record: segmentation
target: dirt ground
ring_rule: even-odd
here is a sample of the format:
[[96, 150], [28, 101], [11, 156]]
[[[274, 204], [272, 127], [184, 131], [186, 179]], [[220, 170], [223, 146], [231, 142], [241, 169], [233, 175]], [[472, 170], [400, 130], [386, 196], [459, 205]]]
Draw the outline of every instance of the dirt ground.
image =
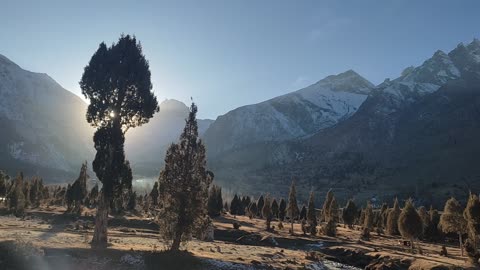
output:
[[[190, 241], [185, 247], [194, 257], [200, 258], [209, 265], [202, 269], [357, 269], [328, 261], [316, 262], [317, 258], [306, 258], [309, 250], [321, 251], [329, 255], [329, 251], [348, 250], [364, 253], [369, 256], [377, 258], [384, 258], [409, 261], [410, 269], [434, 269], [441, 266], [446, 269], [458, 267], [470, 269], [465, 257], [461, 257], [459, 247], [447, 245], [449, 258], [438, 255], [441, 245], [429, 243], [420, 243], [424, 255], [410, 253], [409, 248], [399, 244], [399, 238], [372, 234], [371, 241], [359, 241], [360, 231], [338, 227], [338, 236], [334, 238], [322, 236], [313, 237], [301, 235], [300, 224], [293, 225], [297, 236], [290, 236], [288, 232], [289, 224], [284, 223], [285, 228], [271, 233], [265, 231], [265, 221], [258, 219], [251, 220], [242, 216], [234, 217], [228, 214], [215, 220], [215, 242]], [[93, 213], [87, 211], [85, 216], [78, 218], [63, 214], [63, 208], [30, 210], [25, 218], [18, 218], [11, 215], [0, 215], [0, 243], [13, 242], [40, 250], [45, 257], [49, 258], [50, 265], [64, 261], [67, 269], [146, 269], [142, 258], [153, 251], [162, 251], [165, 247], [158, 234], [158, 227], [153, 220], [133, 215], [122, 217], [112, 217], [109, 221], [109, 235], [110, 247], [106, 253], [91, 250], [89, 245], [93, 232]], [[264, 236], [272, 236], [275, 241], [270, 247], [254, 244], [240, 244], [235, 239], [249, 233]], [[235, 221], [241, 224], [240, 230], [234, 230], [232, 224]], [[41, 268], [39, 264], [31, 269], [55, 269], [47, 266]], [[272, 224], [278, 227], [275, 220]]]

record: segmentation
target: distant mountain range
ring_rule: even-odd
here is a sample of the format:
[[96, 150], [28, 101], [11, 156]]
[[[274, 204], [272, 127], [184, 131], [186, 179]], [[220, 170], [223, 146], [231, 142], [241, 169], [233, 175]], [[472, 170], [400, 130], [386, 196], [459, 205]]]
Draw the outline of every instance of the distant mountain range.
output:
[[371, 90], [367, 98], [353, 115], [310, 136], [282, 142], [268, 141], [245, 146], [240, 149], [222, 152], [209, 161], [218, 178], [235, 190], [243, 190], [249, 193], [258, 193], [260, 186], [262, 191], [285, 196], [292, 178], [307, 192], [313, 188], [321, 193], [333, 188], [340, 198], [356, 197], [362, 200], [375, 196], [387, 198], [413, 196], [430, 203], [442, 200], [453, 195], [465, 196], [469, 189], [478, 192], [480, 187], [480, 168], [477, 163], [480, 152], [480, 123], [478, 119], [480, 111], [480, 42], [475, 40], [468, 45], [460, 44], [448, 54], [438, 51], [419, 67], [406, 69], [398, 79], [386, 81]]
[[[373, 197], [412, 196], [425, 203], [431, 203], [452, 195], [462, 195], [470, 189], [479, 191], [480, 170], [477, 162], [480, 151], [480, 43], [477, 39], [466, 45], [460, 44], [448, 54], [441, 51], [436, 52], [420, 66], [406, 68], [399, 77], [376, 86], [352, 70], [327, 77], [308, 87], [260, 103], [237, 108], [214, 120], [199, 120], [200, 133], [207, 146], [208, 164], [215, 174], [217, 182], [229, 189], [254, 195], [267, 192], [275, 196], [285, 196], [292, 178], [296, 180], [302, 198], [311, 188], [322, 194], [332, 187], [340, 199], [352, 197], [362, 200]], [[92, 138], [93, 130], [85, 121], [86, 104], [79, 98], [64, 89], [46, 75], [26, 71], [0, 55], [0, 122], [5, 128], [0, 134], [0, 159], [2, 166], [12, 174], [19, 170], [62, 177], [76, 171], [81, 161], [93, 158]], [[126, 153], [137, 175], [156, 177], [162, 165], [166, 147], [178, 138], [189, 108], [177, 100], [166, 100], [160, 104], [160, 110], [147, 125], [128, 131], [126, 139]]]

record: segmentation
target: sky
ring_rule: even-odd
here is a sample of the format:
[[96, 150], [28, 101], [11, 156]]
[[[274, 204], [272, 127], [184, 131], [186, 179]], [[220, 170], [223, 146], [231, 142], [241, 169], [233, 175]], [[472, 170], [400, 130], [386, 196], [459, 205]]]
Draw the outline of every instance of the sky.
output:
[[381, 83], [385, 78], [396, 78], [405, 67], [419, 65], [439, 49], [448, 52], [461, 42], [468, 43], [475, 37], [480, 37], [480, 1], [401, 0], [353, 1], [299, 1], [267, 0], [139, 1], [129, 0], [101, 1], [1, 0], [0, 5], [0, 53], [28, 70], [48, 74], [65, 88], [80, 96], [79, 82], [84, 68], [102, 40], [111, 45], [122, 33], [135, 35], [142, 44], [145, 56], [149, 60], [154, 91], [160, 101], [170, 97], [188, 103], [191, 97], [198, 105], [200, 118], [214, 118], [240, 106], [256, 103], [305, 87], [329, 75], [352, 69], [375, 84]]

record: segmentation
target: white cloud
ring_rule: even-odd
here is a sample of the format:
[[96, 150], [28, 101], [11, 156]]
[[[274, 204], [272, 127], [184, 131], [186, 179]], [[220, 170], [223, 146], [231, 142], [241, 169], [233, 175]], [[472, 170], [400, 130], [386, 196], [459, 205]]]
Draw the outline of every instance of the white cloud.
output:
[[292, 82], [290, 88], [291, 86], [292, 90], [298, 90], [303, 88], [313, 83], [311, 81], [307, 76], [301, 75], [300, 75]]
[[312, 41], [322, 40], [331, 36], [341, 31], [346, 27], [351, 24], [351, 19], [344, 17], [339, 17], [334, 15], [332, 11], [326, 10], [320, 15], [312, 19], [313, 28], [308, 32], [307, 38]]

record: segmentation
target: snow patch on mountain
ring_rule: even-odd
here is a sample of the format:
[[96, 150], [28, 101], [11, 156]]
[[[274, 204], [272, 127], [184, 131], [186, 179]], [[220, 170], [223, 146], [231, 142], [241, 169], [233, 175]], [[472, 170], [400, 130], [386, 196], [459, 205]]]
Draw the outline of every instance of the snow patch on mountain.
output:
[[249, 105], [238, 108], [224, 115], [220, 116], [216, 120], [205, 133], [205, 139], [210, 153], [217, 153], [244, 145], [254, 143], [270, 141], [280, 141], [310, 135], [320, 130], [336, 124], [351, 116], [360, 106], [364, 102], [374, 85], [353, 71], [353, 69], [340, 74], [329, 76], [310, 86], [257, 104]]

